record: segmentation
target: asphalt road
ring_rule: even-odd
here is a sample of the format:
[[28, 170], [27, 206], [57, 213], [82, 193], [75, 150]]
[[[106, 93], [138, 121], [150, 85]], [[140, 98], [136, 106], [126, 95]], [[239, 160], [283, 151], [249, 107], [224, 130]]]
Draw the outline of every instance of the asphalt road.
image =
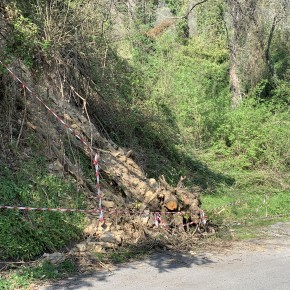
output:
[[220, 289], [249, 289], [262, 290], [269, 289], [290, 290], [290, 223], [277, 225], [271, 230], [272, 238], [265, 240], [253, 240], [244, 247], [239, 246], [233, 248], [230, 252], [216, 253], [210, 253], [191, 255], [183, 255], [179, 253], [161, 253], [153, 255], [144, 261], [123, 265], [110, 272], [108, 271], [100, 271], [90, 275], [75, 277], [58, 283], [54, 285], [38, 288], [42, 290], [77, 289], [130, 289], [134, 290], [139, 289], [201, 289], [205, 290]]

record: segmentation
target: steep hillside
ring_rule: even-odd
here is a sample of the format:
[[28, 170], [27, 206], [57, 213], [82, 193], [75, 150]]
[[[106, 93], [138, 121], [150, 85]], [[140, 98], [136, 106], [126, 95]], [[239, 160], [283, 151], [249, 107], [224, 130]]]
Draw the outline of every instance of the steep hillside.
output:
[[[8, 62], [7, 55], [1, 62], [1, 153], [0, 158], [3, 165], [0, 176], [2, 234], [0, 241], [1, 259], [26, 259], [33, 258], [47, 251], [54, 251], [82, 239], [87, 235], [91, 237], [91, 248], [97, 246], [108, 248], [123, 244], [141, 241], [145, 234], [150, 236], [150, 229], [162, 224], [170, 229], [182, 229], [184, 223], [188, 228], [199, 226], [202, 212], [200, 208], [199, 192], [185, 189], [181, 182], [175, 189], [165, 182], [164, 176], [157, 181], [153, 178], [148, 179], [142, 169], [132, 158], [136, 152], [119, 147], [103, 133], [97, 115], [92, 115], [93, 107], [99, 105], [100, 96], [90, 87], [91, 94], [87, 101], [79, 92], [84, 91], [83, 85], [87, 84], [80, 71], [75, 68], [73, 73], [69, 74], [70, 68], [56, 64], [44, 65], [40, 68], [29, 68], [18, 58], [12, 56]], [[2, 14], [2, 28], [11, 33], [9, 22]], [[95, 171], [93, 160], [100, 162], [97, 181], [94, 180]], [[92, 210], [96, 212], [87, 217], [78, 210]], [[57, 212], [57, 208], [63, 208], [76, 213]], [[3, 52], [7, 41], [4, 35], [1, 42]], [[101, 181], [101, 195], [98, 189], [99, 174]], [[30, 207], [25, 210], [20, 208], [13, 210], [8, 207]], [[53, 208], [49, 210], [34, 210], [29, 208]], [[74, 75], [78, 75], [78, 83], [73, 80]], [[99, 217], [101, 210], [104, 218]], [[178, 216], [172, 213], [181, 212]], [[90, 106], [88, 102], [95, 104]]]

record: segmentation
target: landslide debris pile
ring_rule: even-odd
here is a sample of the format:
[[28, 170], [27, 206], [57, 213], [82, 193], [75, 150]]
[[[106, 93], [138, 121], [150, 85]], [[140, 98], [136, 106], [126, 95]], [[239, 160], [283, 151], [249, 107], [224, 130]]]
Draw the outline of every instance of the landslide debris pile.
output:
[[[156, 228], [163, 229], [170, 236], [177, 233], [204, 231], [201, 220], [202, 212], [200, 208], [200, 194], [198, 190], [191, 190], [184, 187], [182, 176], [177, 187], [170, 186], [162, 175], [158, 180], [152, 178], [148, 178], [134, 158], [134, 152], [129, 148], [123, 149], [110, 140], [98, 120], [103, 116], [94, 116], [94, 107], [100, 105], [102, 101], [79, 68], [66, 66], [65, 62], [57, 62], [44, 66], [37, 71], [30, 70], [19, 60], [14, 58], [7, 62], [12, 71], [32, 90], [33, 95], [22, 85], [8, 73], [6, 67], [1, 67], [0, 74], [0, 101], [2, 126], [0, 127], [1, 141], [0, 146], [1, 150], [0, 157], [1, 163], [12, 164], [16, 156], [20, 156], [15, 163], [15, 167], [24, 160], [29, 159], [30, 154], [36, 147], [31, 148], [25, 143], [22, 155], [11, 150], [12, 139], [16, 142], [16, 149], [27, 136], [33, 136], [36, 143], [41, 144], [37, 154], [46, 158], [49, 162], [46, 166], [51, 175], [68, 176], [74, 177], [76, 185], [86, 198], [87, 209], [98, 208], [97, 188], [91, 173], [94, 173], [93, 162], [94, 154], [72, 135], [71, 136], [65, 126], [47, 110], [43, 104], [47, 104], [60, 118], [83, 138], [89, 142], [94, 151], [99, 153], [99, 157], [102, 198], [102, 205], [104, 212], [104, 221], [100, 221], [97, 215], [88, 217], [88, 224], [84, 231], [88, 241], [77, 245], [72, 251], [82, 252], [88, 249], [98, 251], [129, 243], [137, 243], [143, 239], [156, 236]], [[83, 156], [82, 164], [76, 160], [73, 152], [80, 152]], [[5, 44], [5, 32], [1, 36], [1, 49]], [[16, 199], [14, 206], [21, 206]], [[44, 102], [37, 101], [36, 95]], [[5, 23], [1, 23], [1, 28], [5, 27]]]
[[[182, 181], [175, 187], [170, 186], [162, 175], [158, 180], [148, 178], [132, 157], [134, 152], [123, 149], [101, 135], [96, 125], [89, 121], [88, 115], [65, 97], [68, 93], [61, 94], [53, 82], [48, 79], [37, 84], [33, 81], [29, 71], [17, 61], [10, 64], [16, 75], [21, 75], [24, 82], [48, 104], [69, 126], [77, 131], [85, 139], [91, 141], [91, 145], [100, 155], [100, 172], [102, 183], [101, 188], [105, 222], [99, 222], [97, 215], [85, 230], [86, 234], [100, 240], [101, 245], [112, 246], [113, 242], [118, 244], [126, 240], [132, 240], [137, 241], [140, 234], [139, 230], [142, 226], [142, 231], [158, 226], [163, 226], [170, 230], [174, 228], [185, 230], [184, 224], [199, 225], [201, 214], [199, 192], [189, 190], [183, 186]], [[22, 130], [22, 134], [28, 132], [35, 134], [37, 139], [45, 143], [49, 150], [41, 153], [49, 155], [50, 164], [47, 165], [52, 174], [61, 174], [65, 173], [73, 176], [88, 198], [88, 208], [98, 208], [98, 198], [94, 181], [86, 176], [80, 167], [63, 148], [66, 129], [34, 96], [27, 93], [26, 99], [17, 99], [19, 109], [18, 116], [23, 116], [25, 109], [25, 118], [15, 123], [15, 131]], [[2, 73], [1, 82], [1, 88], [5, 90], [6, 95], [13, 94], [17, 88], [23, 91], [8, 73]], [[88, 166], [93, 173], [92, 160], [94, 156], [84, 145], [71, 135], [69, 139], [72, 147], [83, 152], [87, 159]], [[158, 212], [158, 219], [155, 217]]]

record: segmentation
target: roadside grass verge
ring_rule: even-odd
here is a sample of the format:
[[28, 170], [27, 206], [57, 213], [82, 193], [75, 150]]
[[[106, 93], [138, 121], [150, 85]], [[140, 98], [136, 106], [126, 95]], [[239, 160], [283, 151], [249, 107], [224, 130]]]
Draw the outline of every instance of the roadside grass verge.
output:
[[42, 282], [54, 280], [64, 278], [76, 273], [77, 268], [74, 262], [70, 260], [66, 260], [58, 265], [54, 265], [47, 261], [39, 263], [34, 266], [22, 266], [15, 270], [9, 271], [4, 274], [0, 274], [0, 289], [6, 290], [23, 289], [31, 289], [30, 286], [34, 283], [38, 284]]
[[220, 236], [226, 237], [232, 236], [236, 239], [252, 238], [260, 235], [260, 229], [279, 221], [288, 221], [290, 216], [290, 172], [282, 171], [267, 170], [262, 168], [245, 169], [240, 166], [238, 158], [222, 158], [214, 156], [213, 151], [200, 156], [202, 159], [213, 171], [222, 172], [234, 180], [233, 185], [223, 184], [218, 184], [216, 188], [212, 191], [205, 192], [202, 197], [202, 206], [211, 222], [218, 225], [223, 225], [227, 227], [228, 231], [221, 231]]
[[[1, 261], [26, 261], [34, 258], [45, 252], [51, 252], [64, 247], [82, 238], [82, 231], [84, 224], [84, 215], [77, 213], [43, 212], [7, 210], [0, 210], [0, 225], [1, 229], [0, 242], [0, 253]], [[0, 204], [4, 205], [57, 208], [59, 207], [68, 208], [82, 208], [85, 204], [83, 194], [76, 187], [72, 180], [66, 180], [60, 176], [50, 174], [47, 170], [45, 158], [39, 158], [33, 157], [29, 161], [25, 162], [16, 170], [12, 170], [5, 166], [0, 176]]]
[[234, 225], [231, 226], [231, 235], [233, 239], [238, 240], [245, 240], [259, 238], [271, 238], [270, 232], [266, 230], [270, 226], [279, 222], [289, 222], [290, 220], [290, 216], [287, 217], [281, 218], [266, 219], [262, 220], [263, 219], [250, 220], [246, 221], [242, 224], [238, 224]]

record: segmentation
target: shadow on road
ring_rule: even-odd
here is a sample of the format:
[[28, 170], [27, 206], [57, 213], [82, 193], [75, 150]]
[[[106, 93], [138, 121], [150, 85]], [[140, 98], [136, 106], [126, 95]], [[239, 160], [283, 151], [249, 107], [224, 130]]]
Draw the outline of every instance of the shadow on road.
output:
[[[100, 289], [104, 289], [104, 286], [107, 289], [102, 282], [108, 282], [108, 286], [109, 288], [110, 277], [117, 275], [119, 271], [123, 271], [128, 269], [137, 271], [132, 271], [132, 279], [138, 279], [136, 276], [143, 272], [144, 275], [146, 275], [146, 268], [156, 268], [158, 276], [165, 273], [169, 273], [182, 268], [190, 268], [194, 265], [205, 265], [215, 263], [207, 257], [201, 256], [193, 256], [182, 254], [184, 253], [176, 252], [161, 251], [161, 252], [151, 254], [151, 255], [141, 262], [136, 261], [134, 262], [117, 265], [115, 269], [111, 271], [107, 270], [101, 270], [84, 274], [79, 275], [57, 283], [51, 286], [43, 287], [39, 288], [39, 290], [55, 290], [66, 289], [70, 290], [81, 289], [96, 289], [96, 283], [100, 282]], [[149, 275], [147, 279], [152, 279]]]

